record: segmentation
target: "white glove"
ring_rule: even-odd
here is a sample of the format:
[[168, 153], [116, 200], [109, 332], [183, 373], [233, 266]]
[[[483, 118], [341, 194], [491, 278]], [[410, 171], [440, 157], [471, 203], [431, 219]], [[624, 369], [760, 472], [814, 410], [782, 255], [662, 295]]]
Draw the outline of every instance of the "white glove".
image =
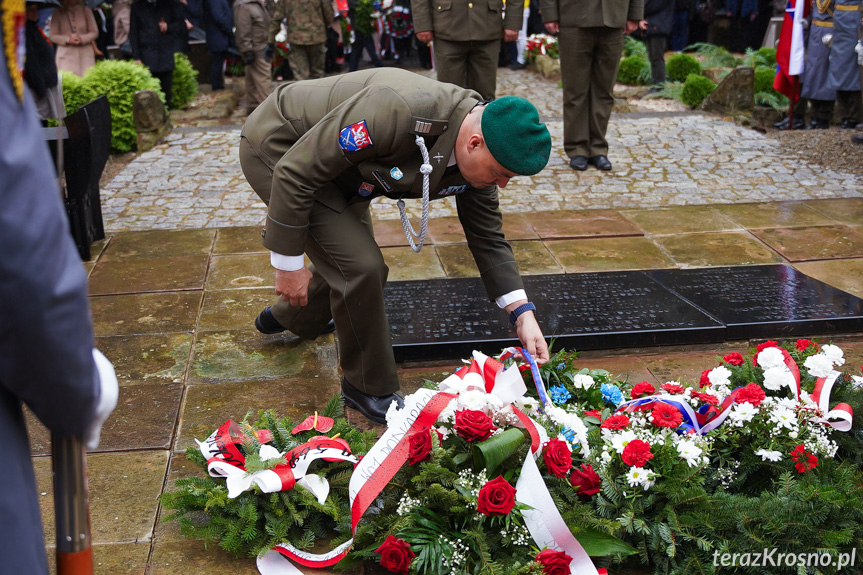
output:
[[833, 35], [831, 34], [825, 34], [822, 38], [822, 42], [826, 47], [830, 48], [832, 47]]
[[858, 66], [859, 65], [863, 66], [863, 40], [859, 40], [855, 47], [855, 51], [857, 55]]
[[92, 352], [97, 369], [101, 386], [100, 400], [95, 413], [93, 421], [85, 433], [84, 440], [88, 449], [93, 450], [98, 447], [102, 425], [114, 409], [118, 400], [119, 387], [114, 369], [110, 361], [98, 350], [94, 348]]

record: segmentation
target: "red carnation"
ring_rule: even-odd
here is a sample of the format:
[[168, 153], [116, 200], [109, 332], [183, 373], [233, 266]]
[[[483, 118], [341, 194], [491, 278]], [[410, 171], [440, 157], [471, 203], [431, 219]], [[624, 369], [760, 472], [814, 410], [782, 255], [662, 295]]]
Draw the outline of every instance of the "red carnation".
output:
[[628, 442], [622, 453], [622, 460], [629, 466], [643, 467], [653, 456], [650, 450], [650, 444], [642, 440], [635, 439]]
[[380, 565], [391, 572], [406, 574], [408, 573], [411, 562], [416, 555], [410, 548], [410, 544], [389, 534], [383, 543], [375, 552], [381, 555]]
[[566, 442], [555, 438], [549, 440], [543, 455], [546, 467], [549, 472], [557, 477], [564, 478], [572, 467], [572, 453]]
[[515, 505], [515, 496], [516, 490], [501, 475], [487, 483], [479, 490], [478, 499], [477, 511], [488, 516], [497, 515], [505, 515], [509, 514]]
[[733, 352], [726, 356], [722, 360], [731, 365], [738, 366], [743, 365], [745, 361], [742, 355], [736, 352]]
[[708, 375], [711, 370], [704, 370], [700, 376], [699, 385], [700, 388], [709, 387], [712, 385], [709, 379]]
[[622, 429], [628, 426], [630, 422], [629, 418], [624, 414], [616, 414], [611, 416], [601, 423], [601, 428], [604, 429], [617, 430]]
[[760, 386], [753, 382], [748, 384], [747, 386], [739, 389], [735, 398], [736, 403], [743, 403], [747, 402], [752, 404], [754, 406], [759, 406], [766, 396], [766, 395]]
[[665, 391], [671, 394], [678, 394], [683, 393], [684, 387], [678, 384], [670, 383], [665, 383], [660, 387]]
[[693, 392], [691, 396], [710, 405], [715, 406], [719, 404], [718, 398], [714, 395], [706, 393], [700, 392]]
[[630, 393], [632, 399], [636, 399], [642, 396], [647, 395], [651, 395], [655, 393], [655, 387], [651, 384], [646, 381], [642, 381], [633, 387]]
[[765, 349], [771, 347], [778, 347], [778, 342], [770, 340], [758, 345], [757, 346], [756, 348], [759, 353]]
[[488, 439], [497, 428], [493, 423], [491, 418], [481, 411], [473, 410], [461, 410], [456, 412], [454, 428], [458, 435], [469, 442], [479, 442]]
[[427, 459], [431, 453], [432, 445], [432, 439], [431, 435], [432, 431], [438, 435], [439, 442], [443, 440], [440, 432], [426, 428], [411, 435], [409, 442], [408, 464], [413, 465], [419, 463]]
[[580, 468], [573, 468], [570, 477], [570, 484], [576, 489], [579, 496], [583, 498], [587, 498], [599, 492], [601, 487], [602, 481], [600, 477], [595, 471], [591, 465], [586, 464], [582, 464]]
[[804, 445], [800, 443], [790, 454], [799, 473], [803, 473], [813, 469], [818, 466], [818, 460], [816, 456], [806, 450]]
[[544, 575], [571, 575], [570, 565], [573, 559], [564, 552], [550, 549], [545, 549], [537, 555], [535, 560], [542, 565]]
[[651, 420], [656, 427], [664, 427], [675, 428], [679, 426], [683, 419], [682, 415], [678, 409], [670, 405], [663, 403], [658, 403], [653, 409], [651, 413]]
[[601, 412], [598, 410], [589, 410], [584, 412], [584, 416], [587, 417], [591, 417], [601, 421], [602, 417]]
[[795, 343], [796, 349], [801, 352], [806, 350], [811, 346], [816, 345], [815, 343], [808, 339], [798, 339]]

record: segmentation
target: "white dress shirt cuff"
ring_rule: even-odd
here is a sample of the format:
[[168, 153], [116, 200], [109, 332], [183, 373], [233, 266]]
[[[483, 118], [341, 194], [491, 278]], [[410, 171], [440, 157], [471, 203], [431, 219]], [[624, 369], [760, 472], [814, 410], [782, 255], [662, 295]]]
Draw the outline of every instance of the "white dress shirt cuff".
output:
[[524, 289], [518, 289], [520, 290], [515, 290], [499, 297], [495, 300], [498, 306], [502, 309], [506, 308], [510, 304], [517, 301], [528, 298]]
[[282, 271], [296, 271], [305, 267], [304, 255], [294, 256], [288, 256], [276, 253], [271, 251], [271, 265], [275, 268]]

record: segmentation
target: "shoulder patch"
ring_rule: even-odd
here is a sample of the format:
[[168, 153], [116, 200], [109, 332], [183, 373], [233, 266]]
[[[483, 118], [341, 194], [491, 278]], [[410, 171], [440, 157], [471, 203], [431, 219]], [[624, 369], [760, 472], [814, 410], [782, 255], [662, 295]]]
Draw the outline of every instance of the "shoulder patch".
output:
[[347, 152], [355, 152], [367, 147], [373, 145], [365, 120], [358, 122], [345, 127], [340, 131], [339, 140], [340, 147]]

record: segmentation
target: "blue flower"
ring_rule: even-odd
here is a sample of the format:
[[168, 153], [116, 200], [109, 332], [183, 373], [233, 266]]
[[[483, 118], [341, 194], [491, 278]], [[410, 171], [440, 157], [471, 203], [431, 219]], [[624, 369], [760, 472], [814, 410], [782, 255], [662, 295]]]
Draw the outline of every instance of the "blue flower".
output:
[[565, 363], [561, 363], [557, 365], [555, 369], [559, 371], [561, 371], [565, 369], [566, 365]]
[[552, 386], [550, 389], [550, 393], [552, 402], [558, 405], [565, 404], [572, 396], [570, 392], [563, 386]]
[[610, 384], [601, 384], [601, 391], [603, 400], [617, 407], [624, 401], [624, 397], [621, 391], [617, 386]]

